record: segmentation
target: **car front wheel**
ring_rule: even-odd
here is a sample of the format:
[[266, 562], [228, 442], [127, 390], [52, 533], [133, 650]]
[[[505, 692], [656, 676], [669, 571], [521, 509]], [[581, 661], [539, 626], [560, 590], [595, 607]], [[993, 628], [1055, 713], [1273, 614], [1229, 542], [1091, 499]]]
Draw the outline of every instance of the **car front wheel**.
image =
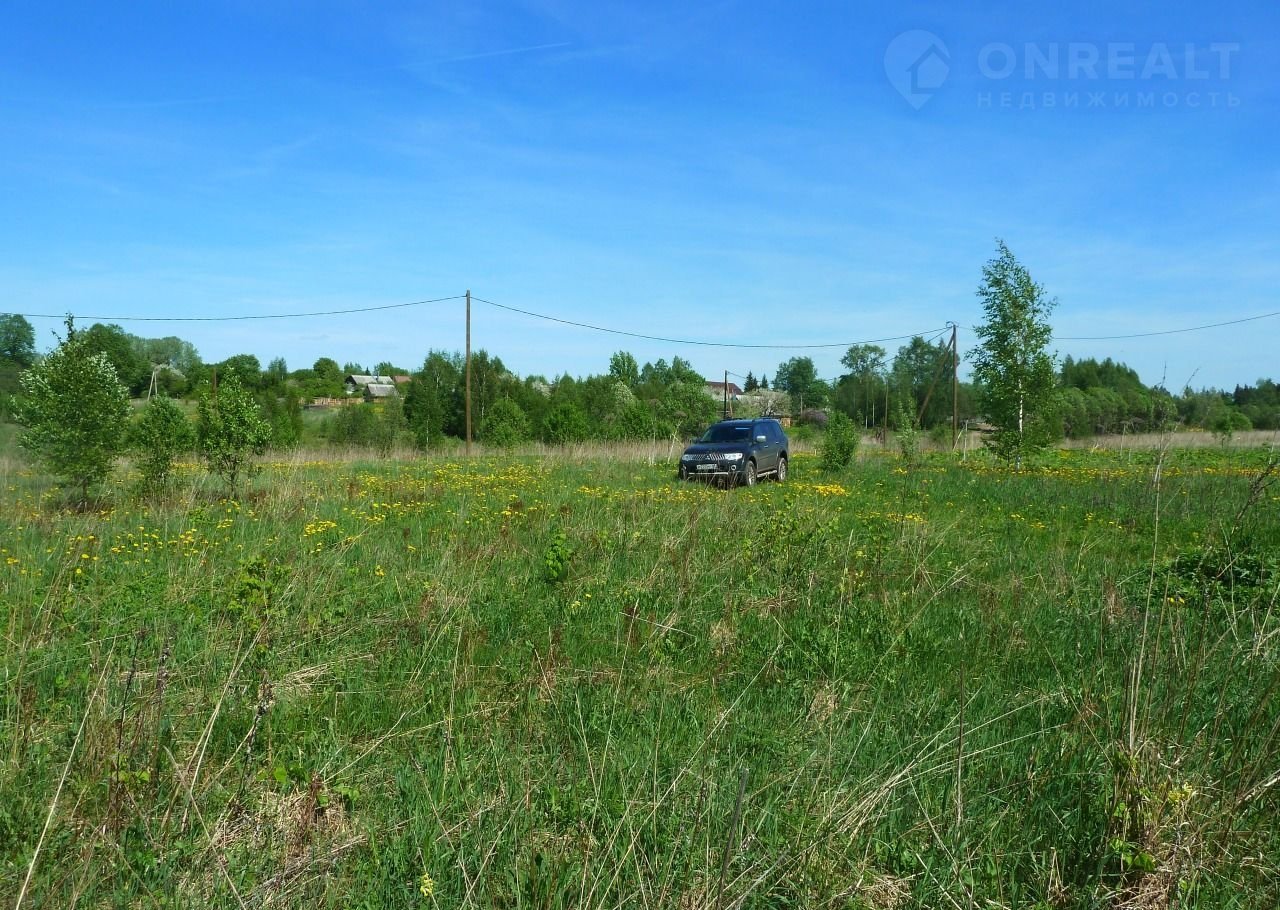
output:
[[781, 457], [779, 460], [776, 473], [776, 480], [780, 483], [785, 481], [787, 477], [788, 463], [786, 457]]
[[754, 486], [757, 481], [756, 465], [753, 461], [749, 461], [746, 466], [744, 476], [744, 483], [748, 486]]

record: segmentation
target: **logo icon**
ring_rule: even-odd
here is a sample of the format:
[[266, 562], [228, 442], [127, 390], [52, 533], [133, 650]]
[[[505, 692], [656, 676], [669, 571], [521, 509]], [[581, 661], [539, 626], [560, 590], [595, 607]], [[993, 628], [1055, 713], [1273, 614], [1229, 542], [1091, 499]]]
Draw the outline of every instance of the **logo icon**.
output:
[[884, 57], [885, 72], [891, 84], [914, 109], [920, 110], [944, 84], [949, 74], [950, 66], [950, 55], [944, 42], [931, 32], [920, 30], [911, 30], [900, 34], [887, 45]]

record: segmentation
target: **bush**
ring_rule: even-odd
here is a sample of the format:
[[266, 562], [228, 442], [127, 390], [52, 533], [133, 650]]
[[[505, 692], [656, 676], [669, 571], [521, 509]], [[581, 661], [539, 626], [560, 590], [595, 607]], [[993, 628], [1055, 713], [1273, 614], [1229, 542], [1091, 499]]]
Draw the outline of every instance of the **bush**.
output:
[[124, 447], [129, 415], [128, 393], [105, 354], [90, 351], [82, 333], [77, 333], [68, 318], [68, 333], [57, 349], [21, 375], [22, 396], [15, 411], [18, 422], [28, 427], [20, 443], [48, 466], [66, 485], [79, 487], [82, 504], [87, 501], [89, 487], [104, 480]]
[[857, 429], [849, 417], [842, 412], [834, 411], [828, 417], [826, 431], [820, 443], [819, 451], [824, 466], [831, 471], [846, 468], [851, 462], [856, 452], [859, 441]]
[[518, 404], [508, 398], [502, 398], [492, 404], [481, 423], [480, 430], [480, 439], [487, 445], [502, 449], [508, 449], [528, 439], [530, 430], [528, 418]]
[[129, 447], [136, 455], [144, 487], [155, 488], [164, 485], [170, 476], [173, 464], [177, 457], [191, 450], [195, 442], [194, 428], [178, 406], [167, 397], [157, 396], [151, 399], [130, 428]]
[[576, 442], [586, 439], [590, 436], [590, 427], [585, 413], [574, 403], [566, 402], [555, 405], [544, 419], [542, 436], [545, 442], [552, 444], [564, 444]]
[[216, 390], [205, 388], [198, 404], [198, 439], [201, 453], [207, 463], [209, 471], [225, 480], [234, 495], [240, 477], [253, 469], [252, 457], [264, 453], [271, 440], [271, 426], [263, 417], [259, 406], [251, 393], [233, 376], [222, 382]]
[[1209, 424], [1211, 430], [1215, 436], [1221, 443], [1225, 444], [1231, 440], [1235, 432], [1239, 431], [1244, 432], [1252, 429], [1252, 423], [1246, 415], [1233, 408], [1223, 408], [1210, 419]]
[[903, 459], [913, 465], [918, 458], [920, 447], [920, 431], [915, 425], [913, 417], [901, 405], [898, 409], [896, 422], [897, 426], [896, 439]]

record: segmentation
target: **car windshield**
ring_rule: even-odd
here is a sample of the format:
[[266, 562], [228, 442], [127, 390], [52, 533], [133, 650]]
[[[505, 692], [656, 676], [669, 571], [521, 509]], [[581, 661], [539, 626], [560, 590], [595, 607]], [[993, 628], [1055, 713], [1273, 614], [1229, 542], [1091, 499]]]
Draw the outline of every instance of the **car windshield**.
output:
[[702, 443], [723, 443], [745, 441], [750, 439], [750, 427], [745, 425], [713, 425], [697, 440]]

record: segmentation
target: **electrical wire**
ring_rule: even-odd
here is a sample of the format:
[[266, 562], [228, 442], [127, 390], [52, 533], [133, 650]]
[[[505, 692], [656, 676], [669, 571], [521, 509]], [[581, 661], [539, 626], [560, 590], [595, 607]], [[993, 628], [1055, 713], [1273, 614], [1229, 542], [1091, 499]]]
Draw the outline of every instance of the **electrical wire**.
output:
[[[930, 343], [936, 342], [951, 326], [906, 334], [858, 341], [799, 344], [786, 343], [766, 344], [737, 343], [678, 338], [646, 334], [560, 318], [473, 296], [473, 301], [541, 320], [604, 333], [666, 343], [734, 349], [807, 350], [846, 348], [855, 345], [905, 340], [918, 336], [932, 336]], [[399, 303], [308, 312], [217, 316], [156, 316], [82, 315], [81, 319], [111, 323], [128, 322], [174, 323], [219, 322], [305, 318], [357, 314], [415, 307], [466, 299], [464, 294]], [[1183, 328], [1126, 334], [1095, 336], [1054, 336], [1055, 341], [1094, 341], [1125, 340], [1187, 333], [1247, 323], [1280, 316], [1280, 310], [1252, 316]], [[64, 319], [66, 314], [16, 313], [25, 318]], [[970, 331], [974, 330], [972, 326], [957, 326]]]
[[1095, 336], [1055, 337], [1058, 341], [1085, 341], [1120, 340], [1160, 336], [1193, 332], [1208, 329], [1234, 325], [1280, 316], [1280, 310], [1269, 313], [1209, 324], [1176, 329], [1122, 335], [1104, 336]]
[[[430, 304], [464, 299], [465, 294], [452, 296], [377, 306], [297, 313], [261, 314], [226, 316], [160, 317], [86, 315], [77, 318], [110, 323], [127, 322], [219, 322], [300, 318], [364, 313], [421, 306]], [[29, 318], [63, 319], [67, 315], [37, 314], [14, 314]]]
[[676, 338], [639, 333], [559, 318], [473, 296], [471, 300], [505, 310], [552, 322], [600, 332], [660, 342], [695, 346], [740, 349], [763, 349], [788, 350], [845, 348], [860, 344], [867, 344], [908, 339], [918, 335], [931, 334], [934, 330], [889, 337], [856, 341], [809, 344], [755, 344], [720, 342]]
[[[1213, 323], [1181, 328], [1128, 334], [1097, 336], [1053, 336], [1054, 341], [1086, 341], [1125, 340], [1187, 333], [1216, 328], [1241, 324], [1280, 316], [1280, 310], [1257, 315]], [[972, 326], [961, 326], [967, 330], [974, 331]]]

